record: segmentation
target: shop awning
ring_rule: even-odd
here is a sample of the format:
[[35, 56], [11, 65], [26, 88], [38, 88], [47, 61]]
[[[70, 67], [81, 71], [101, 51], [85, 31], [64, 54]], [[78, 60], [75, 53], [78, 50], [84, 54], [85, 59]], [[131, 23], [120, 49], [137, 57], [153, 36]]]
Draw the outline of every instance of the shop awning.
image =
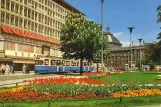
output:
[[9, 58], [0, 58], [0, 62], [12, 62], [13, 60]]
[[14, 58], [13, 63], [17, 63], [30, 64], [35, 64], [35, 61], [33, 60], [23, 60], [15, 59]]
[[2, 26], [2, 30], [6, 33], [10, 33], [9, 32], [5, 26]]
[[23, 31], [18, 29], [16, 29], [3, 25], [1, 26], [2, 30], [6, 33], [13, 34], [20, 36], [25, 37], [32, 39], [43, 41], [57, 44], [60, 44], [60, 41], [54, 38], [41, 35], [32, 33], [30, 32]]

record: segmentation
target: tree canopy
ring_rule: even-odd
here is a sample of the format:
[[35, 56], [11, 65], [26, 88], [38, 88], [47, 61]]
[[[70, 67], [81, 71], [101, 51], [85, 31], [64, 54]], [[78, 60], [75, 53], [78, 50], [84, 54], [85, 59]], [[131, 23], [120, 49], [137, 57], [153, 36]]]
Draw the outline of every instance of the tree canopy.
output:
[[[157, 22], [160, 23], [161, 23], [161, 5], [159, 5], [157, 9], [158, 13], [157, 17], [158, 15], [158, 19]], [[156, 39], [161, 39], [161, 31], [158, 35], [158, 38]]]
[[[158, 48], [159, 55], [160, 63], [161, 65], [161, 32], [158, 34], [157, 40], [158, 38], [160, 41], [159, 41], [157, 46]], [[158, 19], [157, 22], [160, 23], [161, 23], [161, 5], [159, 5], [157, 9], [158, 13], [157, 17], [158, 15]], [[160, 26], [160, 28], [161, 28], [161, 27]]]
[[76, 59], [76, 60], [80, 59], [81, 68], [80, 70], [82, 73], [82, 61], [85, 60], [92, 61], [96, 55], [99, 55], [103, 45], [104, 51], [105, 49], [104, 53], [106, 52], [107, 44], [107, 42], [103, 39], [101, 39], [101, 26], [95, 23], [94, 21], [88, 20], [82, 15], [81, 14], [77, 14], [71, 13], [73, 14], [67, 14], [65, 23], [62, 27], [61, 32], [61, 38], [60, 36], [61, 43], [61, 47], [60, 49], [63, 53], [63, 58], [68, 59]]

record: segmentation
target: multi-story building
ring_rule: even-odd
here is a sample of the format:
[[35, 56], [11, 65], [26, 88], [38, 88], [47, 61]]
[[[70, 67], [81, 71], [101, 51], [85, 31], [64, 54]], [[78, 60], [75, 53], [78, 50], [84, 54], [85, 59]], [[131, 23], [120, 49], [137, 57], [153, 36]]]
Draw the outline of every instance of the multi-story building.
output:
[[136, 62], [140, 60], [140, 57], [142, 61], [144, 58], [144, 48], [143, 44], [142, 46], [134, 46], [133, 44], [132, 49], [132, 61], [131, 60], [131, 50], [130, 46], [128, 47], [122, 47], [122, 45], [118, 39], [114, 36], [111, 34], [110, 34], [106, 36], [109, 43], [109, 54], [107, 60], [107, 64], [106, 64], [108, 68], [111, 68], [112, 67], [116, 69], [120, 69], [122, 67], [126, 65], [130, 67], [131, 67], [131, 61], [132, 63], [132, 66], [135, 67]]
[[20, 70], [22, 70], [22, 65], [25, 64], [30, 64], [33, 68], [35, 56], [36, 57], [40, 55], [41, 56], [48, 56], [61, 57], [61, 52], [59, 51], [60, 45], [60, 33], [61, 27], [65, 22], [65, 16], [71, 12], [84, 14], [74, 7], [69, 4], [63, 0], [0, 0], [0, 63], [9, 63], [12, 67], [12, 65], [15, 67], [13, 67], [15, 71]]
[[[132, 46], [132, 55], [131, 52], [131, 48], [129, 47], [120, 47], [110, 48], [110, 53], [108, 59], [108, 67], [112, 67], [116, 69], [120, 69], [120, 68], [125, 66], [126, 65], [129, 67], [131, 67], [131, 62], [132, 62], [132, 66], [135, 67], [137, 61], [139, 61], [141, 57], [141, 60], [144, 60], [144, 46]], [[132, 56], [132, 61], [131, 59], [131, 54]]]

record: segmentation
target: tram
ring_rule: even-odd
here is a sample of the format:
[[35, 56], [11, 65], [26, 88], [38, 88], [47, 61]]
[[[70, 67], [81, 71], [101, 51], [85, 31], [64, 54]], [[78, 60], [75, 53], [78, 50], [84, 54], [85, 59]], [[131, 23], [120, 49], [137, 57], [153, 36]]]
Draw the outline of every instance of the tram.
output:
[[[50, 73], [59, 73], [64, 72], [62, 73], [69, 72], [80, 72], [80, 61], [78, 60], [66, 60], [59, 58], [52, 58], [43, 57], [35, 59], [35, 73], [43, 74]], [[94, 70], [94, 66], [93, 68], [92, 63], [90, 63], [87, 61], [83, 61], [83, 71], [86, 72], [91, 72]]]

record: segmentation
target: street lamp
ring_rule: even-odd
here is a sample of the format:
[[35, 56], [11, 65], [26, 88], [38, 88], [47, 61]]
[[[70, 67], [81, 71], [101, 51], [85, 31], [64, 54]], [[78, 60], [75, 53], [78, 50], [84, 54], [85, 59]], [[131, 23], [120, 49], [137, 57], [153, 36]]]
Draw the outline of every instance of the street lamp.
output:
[[[102, 30], [101, 28], [102, 32], [102, 41], [103, 39], [103, 8], [104, 0], [101, 0], [101, 24], [102, 28], [101, 26]], [[103, 58], [103, 45], [102, 43], [102, 47], [101, 58], [101, 65], [102, 71], [104, 71], [103, 66], [103, 61], [104, 63]]]
[[141, 41], [144, 39], [138, 39], [140, 43], [140, 71], [141, 69]]
[[132, 70], [132, 57], [133, 59], [132, 54], [132, 36], [131, 35], [134, 28], [135, 27], [128, 27], [128, 28], [130, 32], [130, 44], [131, 56], [131, 72]]

